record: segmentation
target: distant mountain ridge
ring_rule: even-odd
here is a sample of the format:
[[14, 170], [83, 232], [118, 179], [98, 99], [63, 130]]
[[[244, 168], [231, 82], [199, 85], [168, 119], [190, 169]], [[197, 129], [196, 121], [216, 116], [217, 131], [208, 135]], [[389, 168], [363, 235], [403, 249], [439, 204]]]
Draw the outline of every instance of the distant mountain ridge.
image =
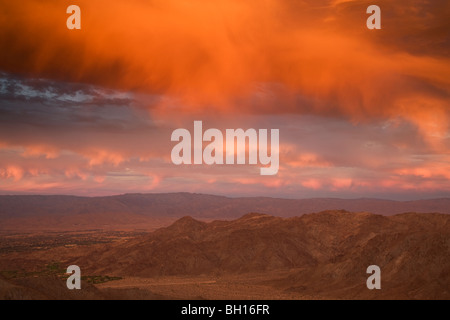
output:
[[331, 210], [345, 210], [353, 212], [368, 212], [376, 214], [391, 215], [408, 212], [427, 213], [439, 213], [450, 214], [450, 198], [409, 201], [400, 201], [376, 199], [349, 199], [327, 198], [295, 199], [288, 199], [261, 197], [230, 198], [230, 197], [190, 193], [155, 193], [153, 194], [127, 194], [103, 197], [86, 197], [55, 195], [44, 196], [28, 195], [0, 196], [0, 219], [44, 216], [65, 216], [85, 214], [134, 214], [152, 217], [167, 217], [180, 218], [184, 216], [191, 216], [197, 218], [237, 218], [250, 212], [258, 212], [283, 217], [291, 217], [309, 213]]

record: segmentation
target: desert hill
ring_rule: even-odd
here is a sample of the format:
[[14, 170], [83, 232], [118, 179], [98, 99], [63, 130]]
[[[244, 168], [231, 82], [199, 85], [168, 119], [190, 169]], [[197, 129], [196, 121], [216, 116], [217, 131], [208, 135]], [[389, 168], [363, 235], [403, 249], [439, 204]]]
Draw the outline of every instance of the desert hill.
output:
[[[170, 226], [123, 244], [115, 245], [90, 253], [76, 260], [77, 264], [92, 272], [138, 277], [155, 277], [175, 275], [210, 275], [215, 276], [261, 272], [268, 273], [278, 270], [290, 270], [289, 275], [270, 281], [270, 285], [288, 291], [296, 291], [311, 295], [348, 297], [370, 297], [378, 294], [377, 298], [450, 298], [450, 216], [441, 214], [427, 214], [407, 213], [388, 217], [366, 213], [352, 213], [345, 211], [327, 211], [315, 214], [307, 214], [300, 217], [284, 218], [260, 214], [249, 214], [232, 221], [215, 221], [207, 223], [186, 216]], [[366, 289], [366, 268], [373, 264], [379, 265], [382, 271], [383, 290], [378, 292]]]

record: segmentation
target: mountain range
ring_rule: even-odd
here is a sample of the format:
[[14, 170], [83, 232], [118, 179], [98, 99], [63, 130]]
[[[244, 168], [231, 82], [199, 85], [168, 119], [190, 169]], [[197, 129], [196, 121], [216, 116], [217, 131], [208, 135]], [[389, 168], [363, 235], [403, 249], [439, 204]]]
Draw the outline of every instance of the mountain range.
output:
[[[205, 275], [215, 279], [229, 275], [244, 274], [274, 274], [270, 280], [265, 280], [263, 284], [288, 292], [295, 292], [310, 296], [350, 298], [450, 299], [450, 215], [407, 213], [387, 217], [366, 213], [353, 213], [345, 211], [326, 211], [321, 213], [307, 214], [300, 217], [283, 218], [260, 214], [248, 214], [236, 220], [204, 222], [185, 216], [169, 226], [135, 239], [86, 252], [77, 259], [72, 260], [90, 273], [115, 275], [123, 277], [154, 278], [169, 276], [196, 276]], [[366, 268], [371, 265], [378, 265], [382, 271], [382, 290], [378, 292], [366, 289]], [[280, 270], [290, 271], [281, 277], [275, 275]]]
[[127, 194], [104, 197], [85, 197], [54, 195], [45, 196], [29, 195], [0, 196], [0, 218], [13, 218], [39, 216], [66, 216], [82, 214], [135, 214], [156, 217], [176, 217], [191, 216], [197, 218], [237, 218], [250, 212], [258, 212], [283, 217], [290, 217], [313, 212], [320, 212], [326, 210], [345, 210], [355, 212], [368, 212], [385, 215], [391, 215], [408, 212], [425, 213], [431, 212], [438, 213], [450, 213], [450, 198], [409, 201], [399, 201], [365, 198], [357, 199], [320, 198], [304, 199], [289, 199], [262, 197], [233, 198], [213, 195], [189, 193], [157, 193], [153, 194]]
[[74, 231], [98, 229], [108, 230], [144, 230], [151, 231], [157, 228], [168, 225], [181, 217], [187, 216], [208, 221], [215, 219], [236, 219], [250, 212], [256, 212], [281, 217], [291, 217], [328, 210], [346, 210], [352, 212], [368, 212], [388, 216], [396, 214], [409, 212], [424, 213], [450, 213], [450, 198], [410, 201], [399, 201], [376, 199], [348, 199], [326, 198], [298, 199], [287, 199], [263, 197], [248, 197], [234, 198], [213, 195], [189, 193], [157, 193], [153, 194], [127, 194], [103, 197], [84, 197], [57, 195], [26, 195], [0, 196], [0, 231], [9, 232], [64, 231]]

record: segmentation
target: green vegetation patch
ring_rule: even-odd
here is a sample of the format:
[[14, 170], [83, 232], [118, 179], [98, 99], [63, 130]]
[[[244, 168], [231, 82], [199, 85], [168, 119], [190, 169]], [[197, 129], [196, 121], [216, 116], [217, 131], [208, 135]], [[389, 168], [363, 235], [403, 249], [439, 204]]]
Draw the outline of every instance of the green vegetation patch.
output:
[[8, 279], [12, 279], [19, 278], [20, 276], [23, 272], [19, 270], [2, 270], [1, 272], [0, 270], [0, 275], [5, 278]]

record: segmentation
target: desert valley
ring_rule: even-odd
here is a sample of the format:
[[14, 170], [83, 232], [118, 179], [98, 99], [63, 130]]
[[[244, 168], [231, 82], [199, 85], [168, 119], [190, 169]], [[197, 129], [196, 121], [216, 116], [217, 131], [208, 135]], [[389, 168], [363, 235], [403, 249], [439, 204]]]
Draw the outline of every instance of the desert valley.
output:
[[[450, 216], [446, 211], [448, 198], [432, 202], [416, 203], [416, 208], [425, 210], [433, 203], [436, 213], [396, 212], [408, 208], [409, 203], [397, 202], [388, 216], [361, 211], [349, 212], [352, 207], [365, 205], [382, 211], [383, 200], [341, 200], [335, 199], [305, 200], [230, 198], [191, 194], [163, 194], [159, 195], [126, 195], [121, 198], [134, 199], [125, 204], [94, 198], [74, 198], [70, 201], [57, 201], [57, 197], [0, 197], [2, 205], [0, 255], [0, 299], [274, 299], [450, 299]], [[366, 268], [370, 265], [379, 265], [382, 271], [382, 290], [368, 290], [366, 286]], [[66, 269], [69, 265], [78, 265], [82, 271], [82, 290], [68, 290], [65, 282], [67, 278]], [[246, 210], [257, 209], [261, 202], [269, 209], [271, 205], [286, 214], [274, 215], [252, 211], [237, 218], [239, 205]], [[317, 208], [326, 209], [326, 205], [335, 205], [340, 200], [341, 209], [306, 212], [313, 202]]]

